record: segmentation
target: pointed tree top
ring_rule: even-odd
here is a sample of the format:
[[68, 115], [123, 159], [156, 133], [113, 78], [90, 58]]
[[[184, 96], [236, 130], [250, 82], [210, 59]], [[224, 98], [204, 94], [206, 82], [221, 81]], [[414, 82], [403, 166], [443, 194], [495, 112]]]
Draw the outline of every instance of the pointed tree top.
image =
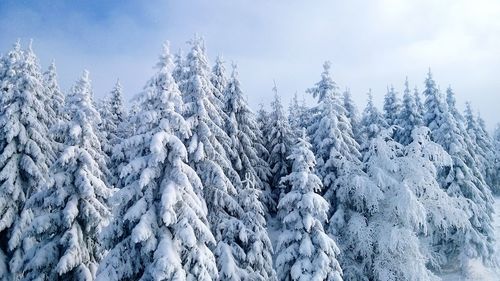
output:
[[116, 82], [115, 83], [115, 89], [117, 89], [121, 90], [122, 88], [121, 81], [120, 83], [120, 78], [117, 78]]
[[371, 102], [373, 101], [373, 97], [372, 90], [370, 87], [367, 94], [368, 98], [368, 101]]
[[234, 79], [238, 78], [239, 73], [238, 72], [238, 65], [234, 62], [231, 63], [232, 71], [231, 77]]
[[33, 43], [33, 39], [31, 37], [29, 41], [28, 50], [29, 52], [33, 52], [32, 47]]
[[272, 90], [275, 96], [279, 96], [278, 93], [277, 85], [275, 80], [273, 79], [274, 86], [273, 86]]
[[21, 41], [19, 37], [14, 44], [13, 47], [15, 51], [20, 51], [21, 49]]
[[326, 61], [323, 63], [324, 73], [329, 73], [330, 67], [331, 69], [331, 64], [332, 64], [331, 62], [327, 60], [328, 61]]
[[217, 55], [217, 56], [215, 60], [216, 65], [223, 65], [224, 63], [225, 62], [222, 54], [221, 54]]

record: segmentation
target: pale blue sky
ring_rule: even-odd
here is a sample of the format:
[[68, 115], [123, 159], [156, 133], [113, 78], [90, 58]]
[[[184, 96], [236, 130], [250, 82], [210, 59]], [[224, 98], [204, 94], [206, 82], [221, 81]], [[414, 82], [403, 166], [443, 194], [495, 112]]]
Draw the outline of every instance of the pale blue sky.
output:
[[163, 41], [169, 40], [174, 49], [185, 48], [185, 44], [196, 32], [205, 38], [210, 58], [222, 53], [228, 62], [237, 61], [243, 86], [254, 109], [260, 101], [270, 101], [272, 84], [275, 79], [286, 105], [295, 91], [301, 95], [319, 79], [323, 60], [332, 60], [334, 78], [340, 87], [351, 89], [360, 110], [364, 107], [367, 89], [371, 87], [380, 106], [387, 85], [393, 84], [400, 92], [406, 75], [412, 84], [422, 88], [427, 68], [431, 66], [436, 80], [443, 90], [451, 83], [461, 108], [467, 99], [482, 113], [490, 128], [499, 121], [500, 89], [500, 2], [493, 0], [429, 0], [413, 1], [409, 0], [339, 1], [250, 0], [116, 1], [34, 1], [0, 0], [0, 50], [5, 53], [19, 37], [26, 45], [30, 38], [34, 38], [34, 47], [44, 67], [55, 58], [63, 90], [67, 89], [86, 67], [91, 73], [95, 94], [101, 96], [111, 89], [116, 78], [120, 78], [128, 98], [138, 93], [151, 74]]

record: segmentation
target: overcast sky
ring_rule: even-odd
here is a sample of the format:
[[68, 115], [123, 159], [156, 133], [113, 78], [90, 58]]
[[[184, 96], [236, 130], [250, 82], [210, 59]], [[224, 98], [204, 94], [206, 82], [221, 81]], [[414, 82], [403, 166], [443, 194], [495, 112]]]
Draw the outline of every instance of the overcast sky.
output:
[[427, 69], [431, 67], [437, 82], [443, 90], [450, 85], [455, 89], [460, 108], [469, 100], [487, 121], [490, 129], [500, 118], [500, 0], [424, 0], [326, 1], [259, 0], [107, 1], [94, 0], [80, 1], [38, 1], [0, 0], [0, 50], [5, 53], [19, 37], [26, 46], [30, 38], [34, 38], [34, 48], [45, 68], [53, 58], [57, 64], [61, 87], [66, 90], [85, 68], [90, 71], [96, 96], [102, 96], [110, 91], [117, 77], [121, 79], [127, 98], [137, 94], [151, 75], [163, 41], [169, 40], [174, 50], [187, 47], [185, 43], [196, 33], [204, 37], [211, 60], [218, 54], [223, 54], [228, 64], [233, 61], [238, 63], [243, 87], [254, 109], [261, 102], [269, 102], [271, 94], [274, 79], [286, 105], [296, 91], [300, 96], [320, 78], [323, 60], [331, 60], [334, 79], [342, 89], [349, 87], [360, 110], [365, 106], [367, 89], [371, 88], [380, 106], [388, 85], [392, 85], [401, 92], [405, 77], [409, 77], [410, 84], [422, 89]]

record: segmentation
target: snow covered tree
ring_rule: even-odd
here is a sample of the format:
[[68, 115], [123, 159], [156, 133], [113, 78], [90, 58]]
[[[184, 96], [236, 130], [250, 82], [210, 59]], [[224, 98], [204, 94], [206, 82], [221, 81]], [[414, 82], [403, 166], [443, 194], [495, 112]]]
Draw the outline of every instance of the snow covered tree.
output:
[[500, 124], [497, 124], [494, 131], [493, 136], [493, 143], [495, 151], [495, 154], [494, 169], [496, 173], [496, 177], [494, 178], [493, 189], [494, 191], [500, 188]]
[[232, 142], [231, 148], [236, 152], [237, 156], [236, 161], [233, 162], [233, 166], [241, 178], [245, 178], [247, 175], [254, 179], [257, 188], [262, 191], [261, 199], [267, 209], [274, 210], [276, 204], [273, 199], [268, 181], [271, 174], [270, 169], [266, 161], [259, 156], [264, 154], [265, 149], [259, 141], [261, 137], [261, 133], [257, 123], [255, 117], [243, 95], [235, 65], [231, 77], [224, 92], [225, 105], [224, 110], [229, 116], [229, 121], [226, 126], [226, 131]]
[[212, 75], [211, 79], [210, 79], [213, 85], [216, 90], [214, 92], [216, 96], [220, 101], [224, 103], [225, 101], [224, 93], [228, 84], [228, 80], [225, 67], [223, 59], [221, 55], [217, 56], [215, 64], [212, 69]]
[[118, 169], [120, 161], [113, 161], [113, 149], [127, 134], [127, 130], [130, 128], [125, 128], [126, 124], [126, 113], [123, 102], [122, 87], [118, 79], [109, 95], [100, 102], [99, 110], [101, 118], [101, 123], [99, 124], [99, 128], [104, 138], [102, 145], [102, 148], [108, 157], [109, 161], [108, 165], [111, 175], [110, 183], [116, 186], [119, 173]]
[[302, 129], [307, 127], [307, 113], [308, 109], [303, 100], [302, 103], [299, 103], [297, 93], [295, 93], [289, 106], [288, 111], [288, 118], [290, 126], [295, 138], [301, 137]]
[[360, 130], [361, 130], [359, 113], [356, 105], [352, 99], [352, 94], [351, 96], [350, 90], [347, 89], [343, 94], [343, 105], [346, 110], [346, 115], [348, 118], [350, 122], [354, 137], [358, 143], [359, 145], [362, 141], [361, 134]]
[[487, 132], [482, 119], [473, 113], [470, 103], [466, 103], [466, 108], [464, 113], [464, 117], [466, 124], [466, 129], [471, 139], [473, 147], [472, 148], [476, 158], [476, 162], [481, 173], [486, 183], [494, 193], [498, 193], [500, 191], [500, 187], [495, 185], [495, 178], [497, 173], [494, 168], [495, 156], [493, 141]]
[[415, 104], [418, 112], [422, 117], [424, 113], [424, 106], [422, 102], [420, 93], [417, 87], [415, 85], [414, 92], [414, 96]]
[[287, 281], [298, 280], [333, 280], [338, 281], [342, 280], [342, 271], [336, 257], [340, 253], [335, 242], [325, 233], [323, 225], [327, 219], [327, 215], [329, 206], [328, 202], [317, 193], [321, 191], [322, 187], [320, 178], [314, 174], [315, 162], [314, 155], [311, 150], [311, 144], [308, 143], [304, 132], [303, 137], [298, 140], [289, 157], [293, 162], [292, 172], [282, 179], [292, 187], [280, 200], [278, 206], [279, 211], [282, 215], [282, 231], [277, 248], [276, 268], [279, 280]]
[[384, 117], [376, 107], [373, 102], [373, 97], [370, 89], [368, 93], [368, 101], [367, 105], [364, 110], [361, 121], [361, 134], [363, 142], [361, 145], [363, 150], [365, 150], [369, 144], [370, 141], [378, 135], [380, 131], [388, 127], [387, 121]]
[[204, 187], [204, 195], [208, 209], [208, 220], [217, 243], [213, 251], [216, 257], [220, 280], [238, 280], [245, 277], [248, 272], [243, 267], [245, 263], [245, 253], [243, 249], [239, 234], [245, 227], [241, 219], [244, 211], [238, 201], [237, 195], [241, 188], [241, 181], [237, 173], [232, 167], [230, 159], [234, 156], [231, 147], [231, 140], [222, 128], [224, 120], [222, 109], [218, 107], [218, 101], [214, 94], [215, 89], [210, 80], [210, 71], [202, 40], [196, 37], [191, 43], [192, 47], [187, 57], [186, 64], [188, 68], [186, 75], [186, 80], [181, 89], [186, 107], [184, 114], [186, 120], [192, 129], [192, 134], [186, 142], [188, 153], [189, 164], [199, 176]]
[[397, 92], [395, 90], [393, 86], [389, 87], [391, 88], [388, 87], [387, 92], [384, 98], [384, 107], [383, 105], [384, 112], [384, 116], [388, 125], [390, 126], [395, 125], [397, 119], [400, 113], [400, 109], [401, 107]]
[[23, 280], [59, 280], [63, 279], [80, 280], [93, 280], [99, 262], [103, 254], [98, 237], [103, 225], [107, 224], [110, 214], [107, 204], [107, 200], [112, 193], [112, 189], [108, 188], [105, 175], [102, 171], [103, 154], [101, 150], [99, 140], [95, 133], [100, 117], [94, 107], [86, 87], [88, 83], [88, 72], [84, 72], [82, 77], [67, 98], [67, 103], [64, 110], [69, 115], [69, 120], [57, 126], [56, 130], [64, 141], [65, 148], [51, 169], [52, 179], [48, 187], [37, 191], [27, 200], [26, 205], [35, 215], [32, 222], [23, 233], [23, 240], [34, 243], [25, 252], [20, 272]]
[[267, 140], [269, 155], [268, 162], [271, 169], [271, 175], [270, 183], [274, 198], [277, 201], [286, 189], [281, 183], [281, 178], [289, 173], [291, 166], [287, 158], [290, 152], [292, 144], [293, 134], [287, 119], [284, 113], [280, 97], [278, 94], [276, 84], [273, 88], [274, 98], [271, 104], [272, 110], [269, 115], [268, 122], [269, 130], [267, 133]]
[[64, 115], [67, 114], [62, 110], [64, 109], [65, 97], [61, 91], [58, 84], [57, 80], [57, 76], [55, 62], [52, 62], [48, 69], [44, 74], [44, 81], [45, 89], [47, 97], [47, 112], [49, 115], [49, 126], [56, 124], [60, 120], [64, 120], [66, 119]]
[[174, 63], [175, 67], [174, 67], [172, 75], [174, 79], [178, 85], [182, 85], [185, 81], [186, 70], [185, 59], [181, 49], [174, 55]]
[[489, 151], [486, 157], [489, 161], [488, 166], [486, 172], [486, 182], [490, 187], [493, 193], [498, 194], [500, 193], [500, 184], [499, 182], [500, 170], [495, 167], [495, 143], [493, 137], [489, 134], [484, 120], [478, 112], [477, 118], [478, 130], [478, 144], [485, 147], [484, 151]]
[[246, 228], [244, 250], [246, 254], [246, 262], [248, 270], [250, 271], [245, 280], [268, 281], [276, 281], [276, 274], [273, 267], [273, 261], [272, 257], [273, 251], [272, 244], [266, 229], [265, 209], [260, 201], [261, 191], [256, 187], [255, 178], [248, 173], [243, 182], [243, 189], [240, 195], [240, 198], [244, 213], [242, 220]]
[[0, 71], [0, 131], [0, 242], [0, 258], [0, 277], [7, 279], [8, 272], [1, 270], [8, 268], [7, 263], [11, 263], [10, 267], [15, 272], [21, 255], [20, 248], [18, 244], [19, 234], [15, 229], [22, 229], [28, 222], [21, 218], [25, 200], [35, 192], [41, 189], [47, 182], [48, 170], [54, 158], [52, 142], [48, 135], [49, 116], [45, 104], [47, 97], [44, 91], [43, 78], [36, 57], [31, 48], [25, 51], [21, 50], [19, 41], [9, 53], [2, 57]]
[[410, 186], [399, 173], [401, 165], [399, 160], [402, 154], [402, 146], [391, 139], [392, 132], [384, 129], [381, 134], [372, 140], [367, 155], [367, 172], [383, 193], [384, 197], [380, 200], [379, 209], [370, 220], [370, 227], [373, 232], [373, 276], [373, 280], [387, 281], [406, 280], [410, 281], [425, 280], [434, 280], [437, 278], [426, 267], [426, 261], [424, 253], [422, 253], [417, 233], [425, 226], [426, 220], [425, 208], [415, 195]]
[[471, 150], [472, 144], [459, 116], [456, 119], [452, 113], [459, 114], [449, 97], [447, 103], [440, 93], [429, 71], [425, 84], [424, 94], [426, 98], [425, 105], [424, 123], [431, 131], [432, 140], [442, 146], [450, 155], [452, 159], [452, 165], [447, 169], [443, 169], [438, 175], [438, 179], [442, 187], [451, 196], [461, 198], [467, 202], [463, 207], [469, 215], [469, 219], [473, 227], [464, 235], [458, 232], [450, 236], [446, 244], [447, 260], [442, 262], [445, 267], [452, 266], [466, 268], [468, 261], [473, 258], [480, 258], [487, 263], [491, 262], [493, 251], [493, 230], [492, 225], [493, 199], [491, 193], [483, 179]]
[[345, 280], [361, 280], [365, 273], [364, 264], [369, 255], [369, 250], [365, 247], [370, 244], [365, 238], [369, 231], [366, 227], [367, 217], [376, 207], [377, 201], [381, 194], [377, 187], [372, 185], [367, 176], [362, 170], [360, 159], [359, 145], [354, 138], [347, 113], [335, 84], [329, 73], [329, 64], [325, 63], [321, 81], [316, 83], [317, 87], [307, 90], [319, 98], [317, 106], [311, 109], [315, 113], [309, 129], [316, 158], [318, 162], [316, 168], [324, 186], [324, 198], [333, 206], [328, 215], [333, 215], [329, 227], [329, 231], [339, 243], [341, 250], [339, 258], [344, 270]]
[[422, 125], [423, 121], [417, 105], [414, 98], [416, 97], [411, 93], [409, 87], [408, 81], [406, 78], [405, 84], [405, 88], [402, 105], [401, 109], [397, 118], [394, 124], [398, 126], [395, 133], [394, 139], [400, 143], [406, 145], [412, 142], [412, 137], [411, 139], [413, 129], [414, 129]]
[[317, 167], [318, 173], [321, 177], [326, 190], [326, 198], [330, 203], [334, 203], [336, 181], [342, 172], [340, 170], [347, 166], [344, 162], [358, 163], [361, 156], [359, 152], [359, 145], [354, 139], [350, 122], [346, 115], [347, 113], [340, 98], [336, 84], [332, 81], [329, 71], [330, 65], [328, 62], [324, 64], [324, 70], [322, 74], [322, 79], [317, 83], [315, 87], [308, 90], [314, 97], [318, 97], [318, 105], [312, 109], [316, 113], [308, 130], [311, 137], [314, 152], [318, 163]]
[[106, 229], [105, 240], [111, 249], [99, 268], [97, 280], [216, 280], [217, 270], [214, 256], [209, 247], [215, 245], [215, 240], [208, 227], [206, 203], [200, 195], [202, 184], [194, 170], [187, 165], [187, 151], [182, 141], [190, 135], [189, 125], [180, 113], [184, 108], [180, 91], [172, 76], [173, 64], [167, 44], [165, 45], [157, 67], [158, 71], [146, 86], [144, 91], [137, 100], [142, 110], [133, 117], [138, 127], [136, 133], [118, 144], [126, 154], [128, 161], [122, 170], [121, 175], [123, 186], [113, 196], [112, 201], [116, 209], [113, 221]]
[[410, 189], [425, 209], [426, 221], [420, 234], [423, 239], [423, 252], [426, 256], [428, 266], [439, 272], [446, 259], [448, 238], [453, 235], [465, 235], [473, 227], [468, 219], [470, 215], [462, 208], [468, 202], [463, 198], [450, 196], [441, 187], [438, 181], [438, 174], [440, 170], [449, 168], [452, 164], [452, 160], [448, 153], [438, 144], [430, 140], [430, 130], [426, 127], [416, 127], [412, 132], [412, 142], [404, 147], [403, 154], [399, 168], [400, 181], [407, 183]]

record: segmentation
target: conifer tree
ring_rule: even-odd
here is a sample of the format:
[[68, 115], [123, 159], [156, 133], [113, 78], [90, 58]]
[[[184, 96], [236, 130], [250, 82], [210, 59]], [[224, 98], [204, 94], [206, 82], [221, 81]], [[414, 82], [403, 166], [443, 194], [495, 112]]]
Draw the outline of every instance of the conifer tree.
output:
[[498, 193], [500, 187], [495, 185], [495, 181], [496, 173], [494, 167], [494, 157], [495, 153], [492, 139], [487, 132], [484, 126], [484, 121], [479, 116], [475, 116], [472, 110], [470, 103], [466, 103], [466, 108], [464, 114], [465, 124], [467, 132], [471, 138], [472, 145], [472, 151], [474, 152], [479, 169], [486, 183], [494, 193]]
[[264, 207], [260, 201], [261, 191], [255, 185], [255, 178], [248, 173], [243, 182], [243, 189], [240, 195], [240, 198], [244, 214], [242, 219], [247, 231], [246, 240], [244, 247], [246, 255], [246, 262], [249, 273], [245, 280], [268, 281], [276, 281], [276, 274], [274, 269], [272, 256], [273, 252], [272, 244], [266, 229], [266, 215]]
[[343, 94], [343, 105], [346, 110], [346, 115], [349, 119], [355, 140], [360, 144], [362, 142], [361, 133], [360, 118], [358, 110], [356, 105], [352, 99], [352, 96], [349, 89], [346, 89]]
[[273, 194], [274, 200], [278, 201], [280, 197], [286, 189], [281, 183], [281, 178], [289, 173], [291, 166], [287, 158], [291, 148], [293, 135], [289, 124], [284, 112], [280, 97], [278, 93], [276, 85], [273, 88], [274, 98], [271, 104], [272, 110], [269, 115], [269, 130], [267, 133], [267, 139], [269, 155], [268, 161], [271, 169], [271, 175], [270, 183]]
[[446, 260], [442, 261], [442, 266], [459, 266], [466, 268], [468, 261], [473, 258], [480, 258], [488, 263], [492, 261], [493, 246], [492, 242], [493, 232], [492, 224], [493, 198], [478, 169], [477, 164], [471, 150], [470, 138], [465, 130], [461, 120], [461, 116], [454, 117], [453, 113], [459, 114], [449, 96], [448, 103], [443, 99], [429, 70], [425, 85], [425, 106], [424, 123], [431, 131], [432, 140], [442, 146], [450, 155], [452, 159], [451, 168], [442, 170], [438, 176], [439, 181], [442, 187], [451, 196], [461, 198], [468, 203], [462, 207], [469, 215], [472, 228], [464, 235], [460, 232], [450, 235], [447, 242], [443, 244], [444, 250], [447, 254]]
[[315, 113], [309, 129], [317, 162], [316, 168], [324, 186], [324, 197], [332, 207], [328, 215], [333, 215], [330, 220], [329, 231], [338, 242], [341, 248], [339, 259], [343, 266], [346, 280], [362, 279], [365, 273], [364, 264], [369, 255], [365, 252], [369, 243], [365, 238], [369, 230], [367, 226], [367, 218], [374, 209], [381, 194], [377, 187], [370, 184], [368, 177], [362, 170], [360, 159], [359, 145], [354, 138], [349, 121], [338, 90], [329, 73], [329, 63], [325, 63], [321, 79], [314, 88], [307, 90], [319, 98], [317, 106], [311, 109]]
[[98, 280], [215, 280], [217, 276], [215, 258], [209, 247], [215, 244], [215, 240], [208, 227], [206, 204], [200, 194], [203, 185], [194, 170], [187, 165], [187, 151], [182, 141], [190, 135], [189, 126], [180, 113], [184, 108], [180, 91], [172, 76], [173, 62], [166, 44], [157, 67], [158, 71], [148, 83], [138, 101], [142, 110], [133, 117], [138, 126], [136, 133], [118, 144], [126, 154], [128, 160], [121, 173], [123, 186], [112, 199], [116, 209], [114, 219], [106, 231], [106, 240], [111, 249], [99, 268]]
[[174, 67], [172, 75], [177, 84], [180, 86], [185, 82], [186, 76], [186, 68], [185, 58], [183, 54], [181, 49], [179, 49], [179, 50], [174, 56]]
[[232, 142], [231, 148], [236, 152], [238, 161], [233, 163], [233, 166], [241, 178], [245, 178], [247, 175], [253, 179], [257, 188], [262, 191], [260, 199], [266, 207], [266, 209], [274, 210], [276, 204], [273, 199], [268, 181], [271, 174], [270, 169], [266, 161], [260, 157], [264, 152], [265, 149], [259, 141], [261, 134], [254, 114], [249, 107], [246, 100], [244, 99], [235, 65], [232, 74], [224, 93], [225, 107], [225, 111], [228, 115], [229, 119], [226, 127], [226, 131]]
[[373, 277], [369, 279], [384, 281], [409, 280], [435, 280], [436, 278], [426, 267], [424, 254], [421, 250], [417, 233], [426, 223], [425, 208], [412, 191], [408, 182], [402, 181], [399, 173], [401, 165], [398, 161], [402, 155], [401, 146], [390, 138], [391, 132], [384, 130], [381, 134], [373, 139], [370, 144], [370, 148], [366, 156], [367, 172], [376, 184], [382, 190], [384, 197], [380, 200], [379, 209], [370, 220], [370, 225], [373, 235], [373, 259], [372, 263]]
[[69, 120], [57, 126], [56, 131], [64, 141], [64, 149], [51, 170], [52, 178], [48, 187], [37, 191], [28, 199], [26, 206], [36, 215], [23, 234], [23, 241], [32, 241], [33, 245], [26, 250], [21, 267], [22, 280], [93, 280], [97, 266], [103, 254], [103, 250], [98, 239], [102, 226], [107, 224], [110, 215], [107, 200], [113, 192], [107, 185], [105, 173], [101, 170], [104, 159], [98, 138], [95, 134], [100, 117], [94, 107], [90, 97], [88, 72], [84, 72], [83, 76], [73, 88], [67, 99], [65, 110], [69, 116]]
[[314, 174], [315, 158], [304, 132], [303, 137], [298, 140], [289, 157], [293, 162], [292, 172], [282, 179], [292, 187], [280, 200], [278, 206], [279, 211], [282, 215], [282, 221], [283, 227], [277, 249], [276, 267], [279, 280], [287, 281], [298, 280], [329, 280], [342, 281], [342, 271], [336, 257], [340, 253], [335, 242], [325, 233], [323, 225], [327, 219], [327, 215], [329, 206], [328, 202], [317, 193], [321, 191], [322, 186], [320, 178]]
[[386, 119], [384, 117], [376, 107], [373, 101], [373, 97], [370, 89], [368, 93], [368, 102], [363, 112], [363, 115], [361, 121], [361, 134], [363, 142], [361, 145], [363, 151], [369, 146], [369, 142], [379, 134], [381, 130], [386, 129], [388, 126]]
[[45, 89], [47, 97], [47, 112], [49, 115], [49, 126], [53, 126], [55, 124], [60, 120], [65, 120], [65, 115], [64, 108], [65, 98], [64, 94], [60, 90], [57, 80], [57, 76], [55, 62], [52, 62], [48, 69], [44, 74], [44, 81]]
[[188, 153], [189, 164], [199, 176], [204, 188], [204, 195], [208, 209], [208, 220], [217, 243], [213, 251], [216, 257], [220, 280], [238, 280], [249, 273], [243, 268], [245, 262], [245, 254], [238, 234], [246, 228], [241, 220], [243, 209], [239, 203], [237, 195], [241, 188], [241, 181], [237, 173], [232, 167], [230, 159], [234, 157], [230, 139], [224, 131], [222, 126], [225, 119], [217, 99], [214, 94], [215, 89], [210, 80], [210, 72], [203, 42], [198, 37], [191, 42], [191, 50], [187, 56], [186, 64], [188, 68], [186, 75], [186, 80], [181, 89], [186, 107], [184, 115], [192, 130], [192, 134], [186, 142]]
[[[18, 41], [9, 53], [2, 57], [0, 71], [0, 131], [0, 193], [0, 252], [0, 256], [6, 257], [0, 261], [0, 268], [7, 269], [10, 261], [10, 269], [14, 274], [18, 269], [22, 253], [19, 243], [20, 234], [29, 223], [30, 218], [29, 214], [23, 211], [25, 200], [47, 183], [48, 170], [54, 158], [53, 144], [48, 134], [49, 115], [46, 110], [47, 95], [44, 91], [43, 79], [37, 59], [30, 46], [28, 50], [23, 51]], [[0, 270], [0, 277], [7, 279], [8, 272]]]
[[413, 129], [414, 129], [422, 125], [423, 121], [417, 105], [414, 98], [416, 97], [411, 93], [409, 87], [408, 81], [406, 78], [405, 85], [405, 89], [404, 93], [402, 106], [394, 125], [397, 125], [398, 127], [395, 134], [394, 139], [405, 146], [413, 141], [411, 137]]
[[224, 63], [223, 57], [219, 55], [220, 56], [217, 56], [215, 64], [212, 69], [212, 75], [211, 79], [210, 79], [215, 89], [214, 93], [215, 93], [216, 97], [223, 103], [225, 102], [224, 92], [226, 91], [226, 88], [228, 84], [228, 80]]
[[302, 129], [307, 127], [306, 117], [308, 109], [306, 108], [305, 102], [299, 103], [298, 97], [297, 93], [295, 93], [289, 106], [288, 111], [288, 118], [290, 126], [295, 138], [301, 137]]
[[103, 137], [102, 148], [106, 154], [109, 162], [108, 166], [111, 174], [110, 183], [116, 185], [119, 172], [118, 169], [120, 161], [113, 161], [113, 148], [117, 146], [126, 135], [127, 128], [125, 128], [126, 114], [123, 102], [122, 91], [122, 87], [118, 79], [116, 84], [108, 96], [103, 99], [99, 104], [99, 111], [101, 118], [101, 123], [98, 125]]
[[400, 113], [400, 107], [401, 107], [397, 92], [395, 90], [393, 86], [389, 87], [391, 88], [388, 87], [387, 92], [384, 98], [384, 107], [383, 105], [384, 112], [384, 116], [388, 125], [390, 126], [395, 125], [397, 119]]
[[424, 106], [422, 102], [420, 93], [417, 87], [415, 85], [414, 92], [414, 96], [415, 104], [418, 112], [422, 117], [424, 114]]

